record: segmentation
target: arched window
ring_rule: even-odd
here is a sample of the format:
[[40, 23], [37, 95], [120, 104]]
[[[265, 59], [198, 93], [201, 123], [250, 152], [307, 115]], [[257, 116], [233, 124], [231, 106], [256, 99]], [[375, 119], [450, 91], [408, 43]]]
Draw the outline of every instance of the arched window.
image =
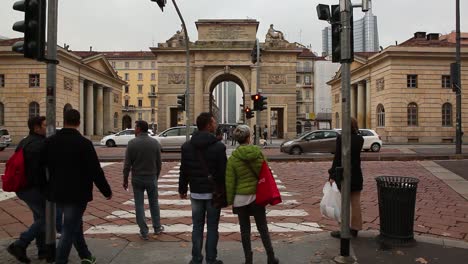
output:
[[453, 126], [452, 120], [452, 105], [449, 103], [444, 103], [442, 106], [442, 126], [446, 127], [450, 127]]
[[377, 107], [377, 126], [380, 127], [385, 127], [385, 110], [383, 105], [381, 104], [380, 103]]
[[335, 128], [341, 128], [341, 124], [339, 116], [339, 113], [337, 112], [335, 113], [335, 117], [336, 123]]
[[418, 107], [416, 103], [412, 102], [413, 103], [409, 103], [407, 107], [407, 117], [408, 121], [407, 122], [408, 126], [418, 126]]
[[40, 105], [36, 102], [31, 102], [29, 105], [29, 118], [37, 116], [41, 115], [40, 114]]
[[0, 125], [4, 125], [4, 105], [1, 101], [0, 104]]
[[116, 111], [114, 114], [114, 121], [113, 119], [114, 123], [114, 126], [112, 127], [117, 128], [118, 126], [118, 119], [119, 121], [118, 117], [119, 119], [118, 114]]

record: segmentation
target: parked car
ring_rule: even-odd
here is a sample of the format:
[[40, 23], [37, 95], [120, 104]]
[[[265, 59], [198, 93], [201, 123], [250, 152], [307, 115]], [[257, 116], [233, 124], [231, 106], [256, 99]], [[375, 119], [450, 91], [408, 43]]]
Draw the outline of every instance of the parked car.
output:
[[4, 140], [5, 139], [1, 139], [0, 137], [0, 151], [2, 151], [8, 146]]
[[[186, 139], [186, 127], [184, 126], [181, 126], [177, 127], [172, 127], [165, 130], [159, 134], [153, 137], [154, 138], [160, 142], [161, 146], [161, 151], [166, 151], [171, 150], [175, 151], [180, 150], [182, 145], [185, 143]], [[196, 126], [190, 126], [190, 135], [191, 135], [196, 131], [198, 130]]]
[[[131, 139], [135, 138], [135, 130], [133, 129], [126, 129], [115, 134], [104, 136], [100, 142], [102, 146], [103, 145], [104, 145], [108, 147], [122, 146], [126, 146]], [[154, 134], [152, 130], [148, 130], [150, 136], [154, 136]]]
[[[366, 152], [370, 150], [373, 152], [379, 152], [383, 144], [383, 143], [380, 136], [373, 130], [369, 129], [359, 129], [359, 133], [363, 136], [364, 142], [362, 150], [366, 151]], [[341, 133], [341, 129], [334, 129], [339, 133]]]
[[0, 131], [0, 141], [7, 147], [11, 144], [12, 140], [12, 139], [7, 129], [3, 128], [1, 128]]
[[317, 131], [307, 132], [300, 135], [295, 139], [287, 141], [282, 143], [280, 147], [281, 152], [295, 155], [299, 155], [303, 153], [321, 153], [319, 152], [328, 153], [334, 153], [336, 148], [336, 139], [338, 134], [337, 131], [331, 130], [315, 130]]

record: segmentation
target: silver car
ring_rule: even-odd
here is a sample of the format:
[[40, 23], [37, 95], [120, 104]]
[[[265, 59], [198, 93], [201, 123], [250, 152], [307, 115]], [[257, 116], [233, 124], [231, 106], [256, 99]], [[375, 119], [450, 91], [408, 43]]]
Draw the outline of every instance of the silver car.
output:
[[336, 149], [336, 140], [338, 133], [333, 130], [318, 130], [306, 133], [299, 136], [295, 139], [287, 141], [282, 143], [280, 148], [281, 152], [295, 155], [299, 155], [303, 153], [334, 153]]
[[[169, 128], [165, 130], [159, 134], [155, 136], [152, 137], [158, 140], [161, 145], [161, 151], [178, 151], [180, 150], [182, 145], [186, 142], [186, 128], [185, 126], [181, 126], [179, 127], [175, 127]], [[192, 135], [196, 130], [197, 132], [197, 127], [195, 126], [191, 126], [190, 129], [190, 135]]]

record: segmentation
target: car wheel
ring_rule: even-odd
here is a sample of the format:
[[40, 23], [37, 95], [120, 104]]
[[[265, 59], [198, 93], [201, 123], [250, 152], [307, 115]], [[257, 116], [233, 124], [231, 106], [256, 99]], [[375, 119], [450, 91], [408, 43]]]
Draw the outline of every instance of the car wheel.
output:
[[371, 148], [372, 152], [379, 152], [381, 147], [380, 144], [376, 143], [375, 143], [371, 145]]
[[116, 146], [115, 141], [111, 140], [107, 140], [109, 141], [106, 141], [106, 146], [109, 147], [115, 147]]
[[300, 147], [296, 146], [297, 147], [293, 147], [291, 150], [290, 154], [295, 155], [301, 155], [302, 153], [302, 149]]
[[5, 148], [6, 147], [0, 147], [0, 151], [3, 151]]

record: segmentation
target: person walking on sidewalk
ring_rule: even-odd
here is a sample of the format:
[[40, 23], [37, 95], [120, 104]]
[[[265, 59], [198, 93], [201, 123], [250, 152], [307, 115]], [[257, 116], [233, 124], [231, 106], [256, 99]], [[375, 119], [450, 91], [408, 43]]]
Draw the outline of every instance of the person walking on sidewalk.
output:
[[275, 256], [268, 230], [265, 207], [255, 204], [258, 176], [265, 158], [260, 148], [254, 145], [250, 145], [251, 137], [251, 132], [249, 127], [245, 125], [239, 125], [234, 132], [234, 136], [240, 145], [232, 154], [227, 163], [226, 180], [226, 191], [228, 204], [233, 206], [233, 213], [237, 214], [240, 226], [242, 244], [245, 256], [245, 264], [253, 264], [253, 255], [251, 243], [251, 231], [250, 216], [254, 216], [255, 221], [268, 257], [267, 264], [276, 264], [280, 262]]
[[93, 200], [93, 183], [97, 186], [100, 192], [109, 200], [112, 196], [112, 192], [101, 167], [95, 150], [91, 141], [82, 136], [78, 130], [80, 123], [80, 113], [74, 109], [64, 112], [64, 127], [54, 135], [46, 139], [43, 153], [44, 163], [49, 172], [49, 179], [46, 189], [47, 199], [55, 203], [63, 212], [63, 225], [62, 234], [57, 246], [56, 259], [56, 264], [61, 264], [68, 263], [68, 258], [73, 244], [83, 264], [96, 263], [96, 259], [89, 250], [83, 234], [83, 215], [89, 202]]
[[190, 141], [184, 143], [182, 147], [179, 183], [179, 192], [181, 200], [187, 198], [188, 185], [190, 185], [193, 229], [192, 234], [192, 259], [189, 264], [200, 264], [204, 261], [202, 253], [205, 218], [207, 223], [206, 258], [206, 264], [222, 264], [223, 262], [217, 259], [218, 228], [221, 210], [213, 205], [213, 194], [214, 190], [220, 188], [224, 189], [226, 164], [226, 148], [224, 144], [216, 139], [213, 134], [216, 128], [216, 121], [211, 113], [204, 112], [198, 116], [196, 122], [199, 131], [194, 133]]
[[146, 189], [154, 231], [156, 235], [163, 233], [164, 228], [160, 221], [160, 209], [158, 201], [158, 192], [157, 181], [159, 177], [162, 165], [161, 156], [161, 147], [158, 141], [148, 135], [148, 123], [145, 121], [135, 121], [135, 138], [129, 141], [126, 151], [123, 172], [123, 188], [128, 191], [128, 181], [130, 170], [132, 174], [132, 185], [134, 197], [134, 201], [137, 223], [140, 229], [140, 235], [143, 240], [148, 240], [148, 227], [146, 223], [144, 204], [144, 193]]
[[[350, 232], [353, 237], [357, 237], [359, 231], [362, 230], [362, 216], [360, 200], [361, 192], [363, 188], [363, 178], [361, 166], [361, 152], [364, 141], [363, 137], [359, 134], [359, 130], [357, 121], [355, 118], [351, 118], [351, 192], [350, 196], [351, 210], [351, 221]], [[342, 143], [341, 136], [339, 135], [336, 142], [336, 149], [332, 166], [329, 170], [329, 180], [331, 185], [335, 181], [338, 187], [341, 191], [341, 182], [342, 178], [337, 175], [336, 170], [337, 167], [341, 167], [341, 158], [342, 150], [341, 152]], [[341, 237], [340, 231], [332, 231], [330, 236], [337, 238]]]
[[266, 124], [263, 130], [263, 137], [266, 143], [268, 132], [268, 127]]
[[35, 238], [38, 251], [38, 259], [43, 259], [46, 257], [45, 238], [45, 197], [42, 190], [45, 178], [45, 170], [40, 163], [41, 151], [43, 147], [46, 134], [46, 118], [43, 116], [30, 117], [28, 121], [29, 135], [18, 143], [16, 150], [17, 152], [21, 147], [23, 151], [25, 174], [27, 181], [27, 186], [16, 193], [17, 197], [25, 203], [31, 211], [33, 216], [33, 224], [25, 231], [20, 235], [19, 239], [8, 246], [7, 251], [21, 262], [29, 264], [30, 260], [27, 256], [26, 249]]

